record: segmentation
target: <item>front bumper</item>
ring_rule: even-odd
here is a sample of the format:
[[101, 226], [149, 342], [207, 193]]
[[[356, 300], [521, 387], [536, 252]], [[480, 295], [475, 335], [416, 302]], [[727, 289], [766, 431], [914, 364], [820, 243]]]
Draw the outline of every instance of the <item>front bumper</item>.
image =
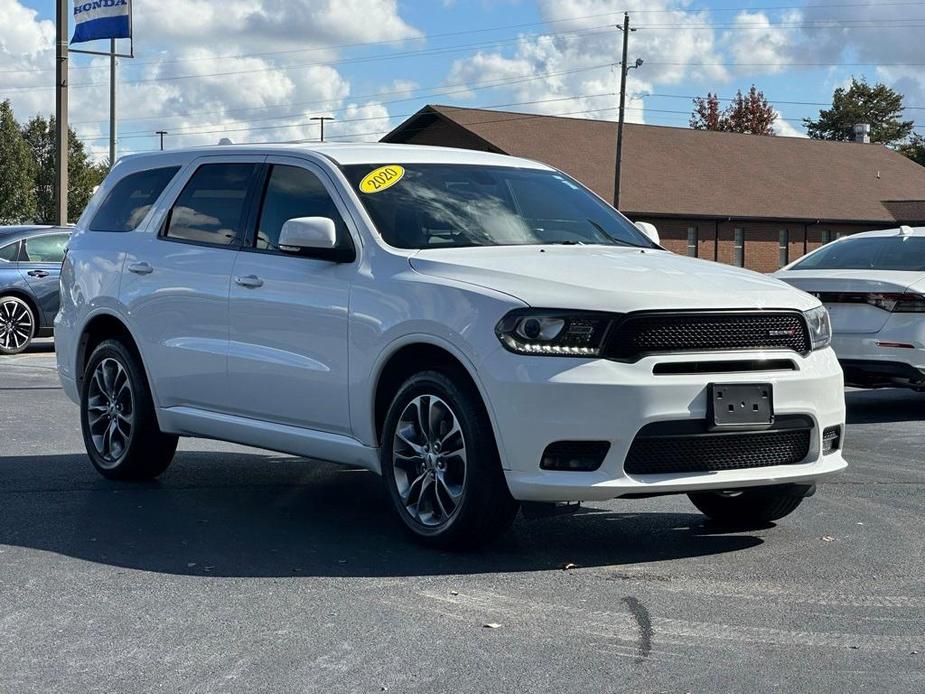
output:
[[[842, 371], [833, 352], [827, 348], [804, 357], [790, 352], [724, 353], [650, 356], [631, 364], [605, 360], [518, 356], [500, 348], [484, 361], [479, 371], [491, 408], [508, 485], [514, 497], [522, 501], [592, 501], [646, 493], [671, 493], [768, 485], [791, 482], [812, 483], [847, 467], [840, 450], [823, 456], [821, 450], [822, 431], [829, 426], [844, 426], [845, 412]], [[623, 470], [627, 453], [640, 428], [655, 422], [705, 419], [707, 415], [707, 387], [709, 383], [744, 383], [768, 382], [773, 384], [775, 413], [807, 415], [814, 423], [809, 453], [802, 463], [756, 468], [691, 473], [632, 475]], [[599, 469], [588, 472], [541, 470], [540, 462], [544, 449], [555, 441], [609, 441], [611, 446]], [[728, 373], [655, 375], [654, 365], [672, 362], [700, 362], [774, 358], [792, 360], [795, 370]]]

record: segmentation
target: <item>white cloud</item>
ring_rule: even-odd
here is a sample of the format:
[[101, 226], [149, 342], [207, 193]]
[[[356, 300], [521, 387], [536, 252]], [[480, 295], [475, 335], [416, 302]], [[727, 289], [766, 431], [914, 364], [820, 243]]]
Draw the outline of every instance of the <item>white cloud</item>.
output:
[[[327, 111], [343, 121], [362, 118], [355, 126], [342, 123], [334, 127], [341, 133], [390, 128], [387, 108], [375, 101], [352, 102], [350, 84], [334, 66], [318, 64], [337, 60], [342, 45], [369, 42], [418, 40], [422, 34], [400, 16], [397, 0], [224, 0], [220, 2], [136, 4], [134, 21], [139, 34], [136, 61], [120, 61], [119, 106], [121, 153], [153, 146], [155, 130], [168, 130], [171, 147], [218, 142], [224, 128], [236, 142], [311, 139], [317, 136], [318, 124], [309, 117]], [[0, 99], [10, 98], [21, 122], [38, 112], [49, 114], [54, 112], [54, 22], [39, 20], [35, 11], [25, 7], [22, 0], [8, 0], [0, 5]], [[74, 58], [70, 75], [70, 121], [98, 159], [108, 154], [108, 58], [86, 61]], [[391, 90], [414, 90], [416, 84], [396, 79]]]
[[[613, 13], [613, 3], [608, 0], [539, 0], [541, 16], [548, 20], [556, 20], [548, 34], [522, 37], [512, 52], [482, 52], [455, 62], [447, 78], [448, 83], [466, 82], [472, 87], [508, 82], [497, 90], [516, 102], [537, 101], [517, 109], [556, 114], [586, 115], [595, 118], [615, 118], [620, 69], [611, 67], [620, 61], [622, 36], [614, 25], [622, 19], [620, 13]], [[646, 61], [642, 67], [629, 73], [627, 121], [643, 122], [644, 118], [642, 94], [652, 90], [655, 84], [676, 84], [685, 79], [725, 80], [727, 76], [715, 44], [713, 32], [700, 29], [710, 19], [705, 12], [681, 12], [684, 3], [668, 0], [657, 1], [629, 0], [624, 3], [640, 30], [631, 34], [629, 62], [641, 57]]]

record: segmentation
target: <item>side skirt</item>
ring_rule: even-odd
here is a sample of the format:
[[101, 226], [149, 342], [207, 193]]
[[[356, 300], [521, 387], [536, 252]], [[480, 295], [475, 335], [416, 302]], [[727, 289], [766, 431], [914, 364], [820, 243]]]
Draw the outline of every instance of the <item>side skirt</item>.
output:
[[359, 466], [380, 475], [379, 450], [366, 446], [351, 437], [216, 412], [190, 407], [171, 407], [158, 410], [158, 422], [163, 431], [179, 435], [219, 440], [336, 463]]

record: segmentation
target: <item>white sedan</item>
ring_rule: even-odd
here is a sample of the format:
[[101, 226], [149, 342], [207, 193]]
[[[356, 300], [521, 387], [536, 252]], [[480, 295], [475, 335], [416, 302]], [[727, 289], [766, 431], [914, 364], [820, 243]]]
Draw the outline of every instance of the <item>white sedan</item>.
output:
[[905, 226], [898, 229], [867, 232], [845, 237], [822, 247], [776, 272], [776, 277], [819, 298], [829, 310], [833, 328], [833, 346], [844, 370], [847, 385], [863, 387], [904, 386], [925, 391], [925, 249], [925, 227], [913, 228]]

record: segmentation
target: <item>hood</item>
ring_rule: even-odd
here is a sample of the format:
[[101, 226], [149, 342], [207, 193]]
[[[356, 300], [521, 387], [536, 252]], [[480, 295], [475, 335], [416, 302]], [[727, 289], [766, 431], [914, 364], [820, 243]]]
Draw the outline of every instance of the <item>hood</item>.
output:
[[579, 309], [618, 312], [667, 309], [762, 309], [785, 308], [805, 310], [818, 305], [817, 300], [770, 277], [722, 264], [680, 256], [663, 250], [594, 246], [502, 246], [421, 250], [409, 259], [415, 271], [429, 276], [447, 278], [504, 292], [534, 307]]

